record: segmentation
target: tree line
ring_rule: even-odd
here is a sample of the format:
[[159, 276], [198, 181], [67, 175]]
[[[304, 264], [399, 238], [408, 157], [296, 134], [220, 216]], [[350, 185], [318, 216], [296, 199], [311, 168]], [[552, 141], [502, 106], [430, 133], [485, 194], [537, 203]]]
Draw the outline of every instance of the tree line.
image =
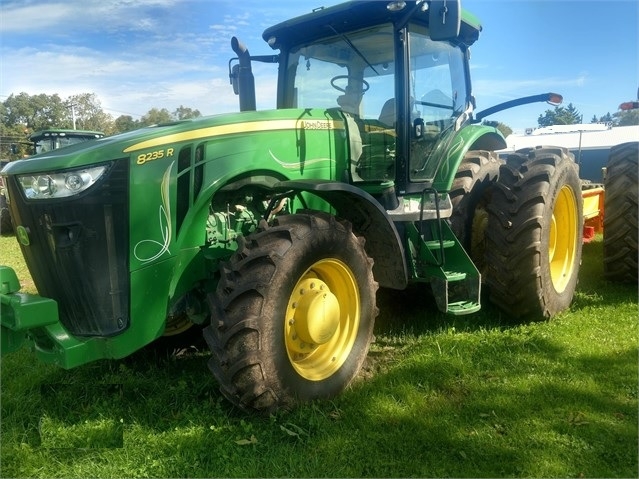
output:
[[[538, 128], [555, 125], [562, 125], [579, 124], [583, 123], [583, 116], [571, 102], [566, 106], [558, 106], [553, 109], [546, 110], [544, 114], [540, 114], [538, 118]], [[633, 110], [620, 110], [612, 114], [609, 112], [599, 117], [594, 115], [589, 123], [603, 123], [612, 127], [621, 126], [639, 125], [639, 109]], [[497, 128], [505, 138], [514, 131], [507, 125], [498, 121], [484, 120], [481, 124]]]
[[[539, 127], [543, 127], [555, 125], [566, 125], [583, 123], [583, 115], [576, 109], [571, 102], [566, 107], [558, 106], [551, 110], [547, 110], [543, 115], [539, 114], [538, 122]], [[599, 117], [594, 115], [589, 123], [604, 123], [613, 126], [627, 126], [639, 124], [639, 110], [632, 110], [626, 111], [620, 110], [612, 114], [609, 112]]]
[[0, 159], [16, 159], [32, 153], [31, 147], [28, 142], [28, 136], [34, 132], [51, 128], [99, 131], [107, 135], [117, 134], [155, 124], [200, 117], [200, 110], [182, 106], [171, 112], [165, 108], [153, 108], [139, 119], [135, 119], [130, 115], [121, 115], [116, 118], [104, 111], [98, 98], [94, 93], [82, 93], [63, 99], [57, 94], [50, 95], [44, 94], [30, 95], [24, 92], [17, 94], [12, 94], [0, 104]]

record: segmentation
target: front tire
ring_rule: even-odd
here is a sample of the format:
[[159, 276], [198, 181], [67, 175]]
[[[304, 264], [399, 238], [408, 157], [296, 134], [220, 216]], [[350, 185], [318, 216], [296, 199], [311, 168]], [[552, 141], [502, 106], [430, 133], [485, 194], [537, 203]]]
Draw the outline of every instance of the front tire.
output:
[[493, 201], [489, 208], [489, 218], [487, 234], [487, 283], [491, 301], [513, 317], [548, 318], [568, 308], [572, 301], [577, 284], [583, 238], [583, 209], [578, 168], [571, 153], [564, 149], [552, 147], [538, 147], [519, 151], [509, 157], [500, 170], [500, 178], [494, 190]]
[[366, 254], [362, 240], [353, 234], [349, 223], [340, 221], [327, 214], [315, 212], [283, 216], [274, 220], [274, 225], [240, 240], [239, 248], [223, 269], [217, 292], [209, 296], [210, 307], [218, 321], [206, 328], [204, 334], [212, 352], [209, 365], [225, 397], [240, 408], [266, 412], [290, 407], [299, 402], [332, 397], [342, 391], [356, 375], [364, 362], [372, 337], [374, 318], [377, 313], [375, 298], [377, 286], [372, 275], [372, 261]]
[[611, 150], [606, 170], [604, 209], [604, 226], [603, 255], [604, 277], [609, 280], [619, 282], [637, 283], [638, 277], [638, 167], [639, 143], [631, 142], [615, 146]]

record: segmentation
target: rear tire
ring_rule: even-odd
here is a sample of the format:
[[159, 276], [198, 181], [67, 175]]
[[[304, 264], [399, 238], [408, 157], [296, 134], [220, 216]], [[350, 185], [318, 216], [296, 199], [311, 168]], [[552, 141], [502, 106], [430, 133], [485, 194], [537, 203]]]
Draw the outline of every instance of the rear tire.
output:
[[488, 206], [491, 202], [492, 189], [499, 176], [499, 166], [503, 163], [494, 152], [486, 151], [469, 151], [465, 156], [456, 174], [449, 194], [453, 207], [453, 212], [450, 219], [451, 228], [481, 273], [485, 268], [484, 263], [486, 243], [485, 236], [488, 223]]
[[372, 274], [372, 261], [365, 253], [363, 241], [352, 233], [350, 223], [339, 221], [323, 212], [282, 216], [274, 220], [274, 225], [240, 240], [238, 249], [225, 266], [216, 293], [208, 296], [215, 321], [203, 332], [213, 354], [209, 365], [225, 397], [240, 408], [267, 412], [290, 407], [299, 402], [335, 396], [347, 386], [360, 370], [369, 348], [376, 314], [375, 297], [377, 287]]
[[574, 156], [565, 149], [552, 147], [537, 147], [519, 151], [509, 156], [506, 164], [501, 167], [499, 180], [494, 188], [493, 201], [489, 207], [489, 218], [487, 234], [487, 282], [490, 300], [513, 317], [548, 318], [568, 308], [572, 301], [577, 284], [583, 237], [583, 209], [578, 168], [574, 161]]
[[604, 277], [609, 280], [619, 282], [638, 283], [638, 198], [639, 194], [638, 183], [638, 166], [639, 142], [629, 142], [612, 147], [607, 165], [605, 182], [603, 255]]
[[13, 232], [13, 226], [6, 198], [4, 194], [0, 194], [0, 234], [4, 235], [9, 234]]

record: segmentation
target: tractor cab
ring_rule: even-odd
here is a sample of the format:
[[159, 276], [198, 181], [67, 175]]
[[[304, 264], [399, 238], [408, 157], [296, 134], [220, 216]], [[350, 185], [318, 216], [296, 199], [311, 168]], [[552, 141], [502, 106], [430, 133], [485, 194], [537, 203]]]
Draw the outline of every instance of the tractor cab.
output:
[[[458, 2], [352, 2], [320, 10], [272, 27], [264, 32], [263, 37], [272, 48], [279, 50], [278, 108], [338, 108], [344, 113], [350, 144], [350, 168], [341, 175], [343, 180], [369, 190], [374, 189], [376, 184], [394, 184], [399, 194], [418, 193], [442, 178], [437, 176], [458, 130], [471, 118], [473, 106], [468, 69], [468, 47], [478, 38], [481, 27], [476, 19], [460, 10]], [[438, 189], [446, 189], [444, 185], [436, 185]]]
[[38, 131], [31, 134], [28, 138], [33, 145], [34, 154], [38, 154], [48, 152], [56, 149], [90, 140], [105, 137], [104, 133], [97, 131], [62, 129], [49, 129]]

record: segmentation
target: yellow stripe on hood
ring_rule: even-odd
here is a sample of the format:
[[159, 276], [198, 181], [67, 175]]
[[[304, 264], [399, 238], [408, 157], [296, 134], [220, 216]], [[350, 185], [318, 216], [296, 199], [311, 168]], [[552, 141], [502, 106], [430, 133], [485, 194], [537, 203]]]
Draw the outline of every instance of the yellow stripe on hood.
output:
[[269, 120], [241, 123], [208, 127], [184, 132], [171, 134], [137, 143], [126, 148], [123, 152], [128, 153], [140, 150], [147, 149], [169, 144], [217, 136], [241, 133], [246, 133], [266, 131], [304, 129], [307, 130], [325, 130], [344, 129], [344, 125], [342, 121], [335, 121], [331, 119], [311, 119], [307, 120], [293, 119], [287, 119], [283, 120]]

